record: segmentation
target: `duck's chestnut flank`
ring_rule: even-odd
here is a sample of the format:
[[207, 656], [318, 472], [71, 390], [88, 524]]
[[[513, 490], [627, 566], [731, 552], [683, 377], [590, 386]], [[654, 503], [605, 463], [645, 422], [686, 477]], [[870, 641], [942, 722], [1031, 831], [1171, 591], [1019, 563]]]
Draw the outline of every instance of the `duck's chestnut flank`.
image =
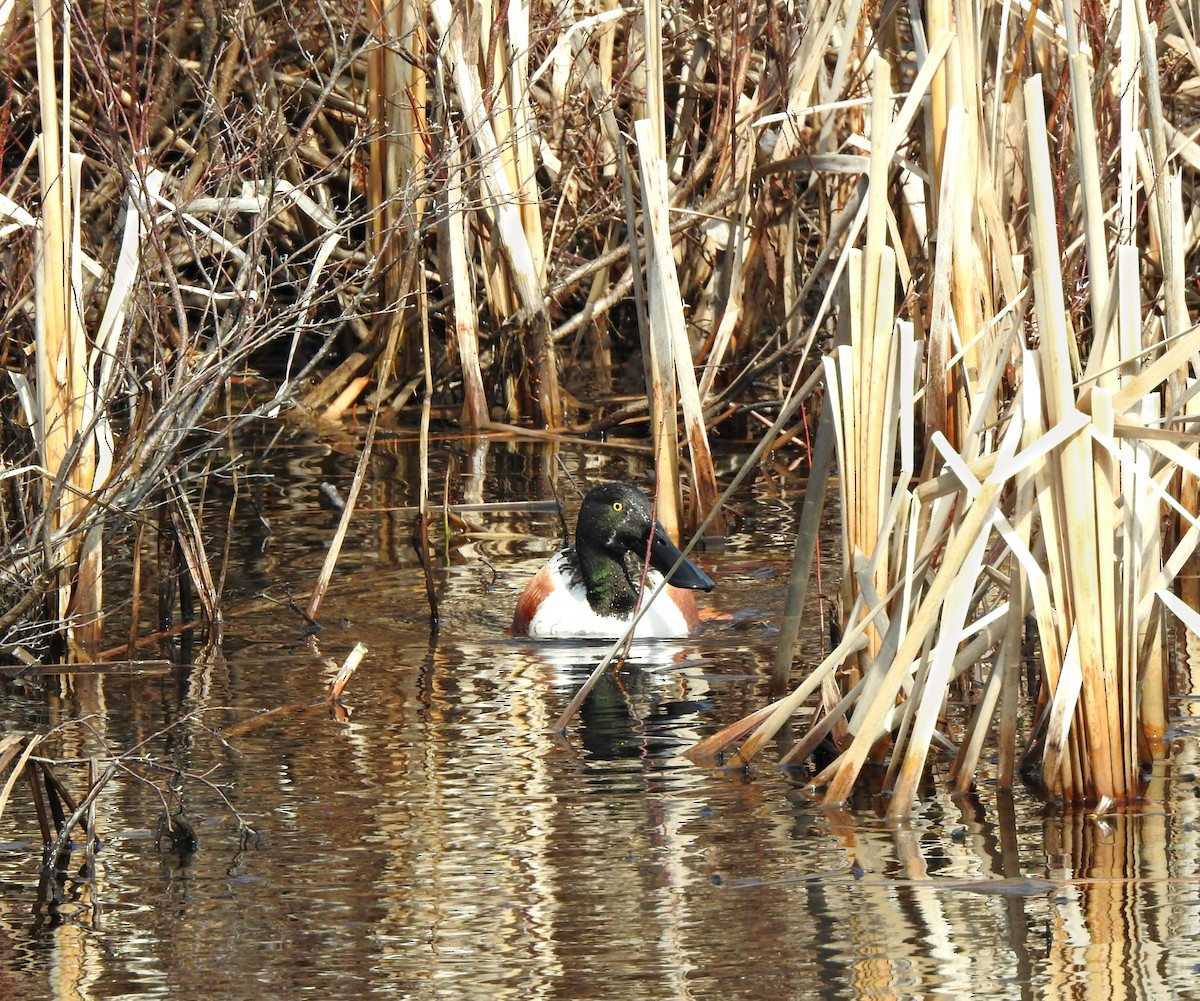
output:
[[[607, 483], [593, 489], [585, 496], [579, 515], [574, 546], [564, 549], [548, 562], [526, 586], [517, 602], [512, 625], [513, 635], [614, 638], [623, 634], [637, 607], [648, 554], [649, 560], [644, 589], [645, 601], [682, 555], [653, 517], [650, 503], [639, 490], [622, 483]], [[639, 621], [635, 633], [639, 637], [681, 637], [690, 634], [700, 620], [692, 590], [711, 591], [715, 583], [695, 564], [685, 558], [670, 577], [670, 583]]]

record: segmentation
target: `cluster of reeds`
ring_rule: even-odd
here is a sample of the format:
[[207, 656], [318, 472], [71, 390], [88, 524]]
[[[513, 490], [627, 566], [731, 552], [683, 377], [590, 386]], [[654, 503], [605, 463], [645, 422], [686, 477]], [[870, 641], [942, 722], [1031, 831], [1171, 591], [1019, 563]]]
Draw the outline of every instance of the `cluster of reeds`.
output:
[[[8, 280], [0, 285], [0, 353], [5, 369], [0, 478], [0, 634], [7, 654], [46, 657], [48, 639], [94, 645], [102, 635], [105, 550], [114, 533], [136, 533], [135, 560], [141, 561], [143, 534], [160, 536], [165, 575], [178, 564], [206, 619], [218, 623], [222, 570], [212, 565], [201, 535], [197, 480], [214, 471], [238, 475], [239, 461], [231, 431], [241, 419], [272, 414], [288, 404], [342, 337], [366, 340], [378, 303], [379, 267], [365, 245], [370, 213], [359, 176], [367, 158], [366, 111], [352, 83], [371, 41], [364, 32], [331, 31], [325, 10], [275, 11], [192, 3], [170, 10], [112, 3], [89, 9], [38, 2], [0, 7], [6, 56], [0, 120], [2, 262]], [[134, 568], [134, 624], [138, 619], [139, 562]]]
[[[1191, 18], [1172, 2], [1157, 23], [1142, 0], [1122, 4], [973, 8], [936, 2], [908, 24], [913, 44], [888, 52], [884, 25], [842, 49], [869, 93], [854, 158], [863, 176], [851, 243], [837, 265], [838, 336], [823, 365], [826, 399], [814, 466], [839, 459], [844, 555], [840, 643], [787, 697], [694, 750], [749, 763], [808, 699], [817, 705], [784, 761], [804, 761], [823, 740], [833, 742], [834, 758], [811, 781], [830, 804], [846, 803], [868, 761], [883, 762], [892, 818], [908, 816], [932, 749], [952, 756], [948, 773], [960, 790], [969, 788], [994, 727], [1000, 783], [1011, 786], [1016, 766], [1049, 795], [1072, 803], [1119, 804], [1139, 796], [1141, 767], [1165, 732], [1167, 610], [1195, 630], [1198, 617], [1171, 589], [1197, 545], [1195, 391], [1200, 333], [1190, 322], [1188, 282], [1197, 258], [1196, 207], [1185, 179], [1200, 161], [1187, 129], [1195, 118], [1180, 85], [1200, 71]], [[1026, 639], [1036, 647], [1035, 726], [1020, 740], [1018, 704]], [[952, 734], [947, 706], [957, 692], [969, 693], [973, 707]]]

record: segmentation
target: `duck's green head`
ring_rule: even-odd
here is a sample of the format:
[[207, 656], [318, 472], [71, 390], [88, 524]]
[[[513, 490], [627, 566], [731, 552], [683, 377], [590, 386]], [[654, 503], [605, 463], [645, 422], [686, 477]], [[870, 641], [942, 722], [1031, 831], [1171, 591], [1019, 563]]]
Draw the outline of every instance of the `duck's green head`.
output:
[[[602, 605], [604, 611], [628, 611], [633, 605], [648, 549], [650, 566], [666, 575], [681, 557], [680, 551], [653, 517], [651, 504], [639, 490], [623, 483], [607, 483], [594, 488], [586, 495], [580, 510], [576, 532], [575, 549], [593, 608]], [[715, 585], [711, 578], [692, 562], [685, 558], [669, 579], [675, 587], [711, 591]]]

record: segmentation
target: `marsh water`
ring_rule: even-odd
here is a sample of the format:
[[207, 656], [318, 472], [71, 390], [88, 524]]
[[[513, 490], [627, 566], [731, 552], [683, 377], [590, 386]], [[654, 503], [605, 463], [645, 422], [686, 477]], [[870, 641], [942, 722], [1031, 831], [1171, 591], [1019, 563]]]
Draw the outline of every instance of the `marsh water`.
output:
[[[544, 499], [605, 478], [647, 483], [644, 457], [616, 447], [440, 442], [434, 452], [431, 493], [487, 506], [462, 513], [433, 539], [442, 626], [432, 637], [424, 580], [410, 541], [419, 464], [412, 442], [383, 443], [376, 457], [314, 637], [289, 600], [305, 604], [333, 533], [334, 517], [317, 502], [322, 481], [347, 489], [359, 443], [299, 436], [274, 444], [237, 484], [212, 481], [203, 502], [216, 571], [225, 565], [226, 634], [220, 648], [174, 645], [175, 666], [152, 672], [4, 681], [3, 733], [57, 731], [52, 746], [61, 758], [127, 754], [96, 811], [102, 846], [90, 874], [76, 851], [58, 900], [38, 897], [39, 835], [29, 795], [16, 788], [0, 825], [0, 998], [230, 998], [581, 999], [1191, 997], [1200, 982], [1200, 692], [1180, 673], [1170, 754], [1154, 775], [1144, 808], [1116, 816], [1061, 815], [1020, 789], [1009, 795], [984, 782], [975, 797], [953, 799], [935, 776], [909, 826], [890, 828], [869, 799], [852, 812], [830, 813], [802, 795], [803, 776], [783, 773], [769, 754], [750, 775], [696, 766], [683, 753], [691, 744], [765, 703], [803, 482], [771, 466], [737, 497], [726, 545], [699, 557], [719, 586], [705, 601], [715, 616], [694, 640], [643, 644], [593, 692], [564, 739], [549, 730], [605, 647], [512, 639], [505, 633], [518, 589], [563, 536], [556, 515], [518, 502]], [[356, 642], [369, 650], [344, 695], [349, 719], [309, 708]], [[193, 827], [196, 843], [173, 842], [158, 830], [165, 796]], [[815, 597], [800, 656], [811, 665], [825, 644]], [[110, 588], [112, 631], [125, 634], [129, 588]], [[77, 787], [84, 773], [64, 764], [62, 778]]]

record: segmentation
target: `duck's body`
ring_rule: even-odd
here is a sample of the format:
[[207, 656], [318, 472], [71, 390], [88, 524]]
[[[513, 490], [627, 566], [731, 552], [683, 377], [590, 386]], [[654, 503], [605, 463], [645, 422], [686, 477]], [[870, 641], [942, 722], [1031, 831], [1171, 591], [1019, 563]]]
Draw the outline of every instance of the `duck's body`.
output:
[[[623, 615], [598, 613], [590, 604], [574, 550], [569, 548], [561, 551], [546, 564], [525, 588], [517, 605], [512, 628], [514, 634], [545, 638], [554, 637], [614, 638], [623, 634], [633, 613]], [[689, 635], [699, 623], [698, 608], [691, 591], [668, 585], [637, 623], [635, 634], [636, 638], [659, 637], [681, 637]], [[646, 574], [645, 595], [647, 601], [664, 577], [659, 571], [651, 569]]]
[[[581, 507], [575, 545], [559, 552], [526, 586], [517, 603], [511, 630], [517, 636], [615, 638], [624, 634], [638, 607], [639, 595], [644, 603], [682, 556], [653, 517], [651, 507], [640, 491], [623, 484], [605, 484], [590, 491]], [[681, 637], [689, 635], [700, 621], [692, 590], [711, 590], [715, 584], [694, 564], [684, 559], [671, 577], [671, 582], [637, 622], [636, 637]]]

